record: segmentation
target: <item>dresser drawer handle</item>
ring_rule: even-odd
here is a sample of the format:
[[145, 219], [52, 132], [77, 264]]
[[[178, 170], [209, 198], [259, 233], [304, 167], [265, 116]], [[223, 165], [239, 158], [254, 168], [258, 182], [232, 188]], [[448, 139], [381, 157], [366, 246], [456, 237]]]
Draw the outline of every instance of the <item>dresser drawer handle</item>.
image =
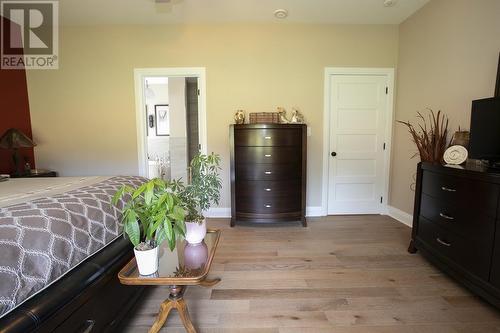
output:
[[449, 188], [444, 186], [443, 186], [440, 188], [444, 191], [451, 192], [456, 192], [456, 189]]
[[272, 206], [268, 204], [266, 204], [265, 207], [267, 208], [271, 208]]
[[269, 154], [266, 154], [263, 156], [267, 157], [271, 157], [273, 155]]
[[442, 240], [438, 237], [437, 239], [436, 237], [436, 240], [438, 243], [447, 247], [450, 247], [451, 245], [451, 243], [446, 242]]
[[272, 174], [272, 171], [265, 171], [265, 174], [268, 175]]
[[271, 190], [271, 188], [265, 188], [265, 191], [270, 192]]
[[454, 217], [447, 215], [443, 213], [439, 213], [439, 216], [445, 219], [450, 220], [454, 220]]
[[271, 136], [265, 136], [264, 139], [269, 140], [273, 139], [272, 138]]

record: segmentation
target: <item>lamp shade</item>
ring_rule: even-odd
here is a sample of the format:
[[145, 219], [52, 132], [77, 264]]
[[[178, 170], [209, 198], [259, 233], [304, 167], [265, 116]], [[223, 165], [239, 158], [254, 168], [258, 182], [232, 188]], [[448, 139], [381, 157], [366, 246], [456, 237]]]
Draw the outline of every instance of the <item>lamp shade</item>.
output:
[[9, 128], [0, 138], [0, 147], [7, 149], [12, 149], [28, 147], [33, 147], [37, 145], [27, 136], [19, 130], [14, 128]]

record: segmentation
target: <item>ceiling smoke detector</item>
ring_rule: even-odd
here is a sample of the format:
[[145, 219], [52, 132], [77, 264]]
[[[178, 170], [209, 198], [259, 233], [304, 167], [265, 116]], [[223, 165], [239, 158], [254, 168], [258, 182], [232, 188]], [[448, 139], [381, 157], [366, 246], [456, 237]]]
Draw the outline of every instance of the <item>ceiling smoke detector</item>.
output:
[[285, 19], [288, 15], [288, 11], [285, 9], [278, 9], [274, 11], [274, 16], [279, 19]]
[[384, 0], [384, 3], [383, 3], [385, 7], [392, 7], [396, 5], [397, 1], [398, 0]]

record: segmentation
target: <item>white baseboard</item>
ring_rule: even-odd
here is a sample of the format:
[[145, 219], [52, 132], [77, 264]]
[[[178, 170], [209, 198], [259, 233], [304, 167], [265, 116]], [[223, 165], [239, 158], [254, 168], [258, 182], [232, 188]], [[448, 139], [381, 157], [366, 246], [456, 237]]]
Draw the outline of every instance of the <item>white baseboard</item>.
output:
[[306, 215], [307, 217], [311, 217], [326, 216], [323, 214], [323, 210], [321, 206], [309, 206], [307, 207], [306, 208]]
[[413, 216], [397, 208], [388, 205], [387, 208], [387, 215], [388, 215], [398, 221], [410, 227], [412, 227]]
[[[230, 218], [231, 216], [231, 208], [229, 207], [213, 207], [215, 208], [211, 208], [204, 214], [206, 217], [215, 218]], [[311, 207], [306, 207], [306, 216], [308, 217], [323, 216], [323, 212], [322, 207], [318, 206], [309, 206]]]
[[207, 217], [214, 218], [230, 218], [231, 216], [231, 208], [229, 207], [215, 207], [211, 208], [206, 212], [203, 214]]

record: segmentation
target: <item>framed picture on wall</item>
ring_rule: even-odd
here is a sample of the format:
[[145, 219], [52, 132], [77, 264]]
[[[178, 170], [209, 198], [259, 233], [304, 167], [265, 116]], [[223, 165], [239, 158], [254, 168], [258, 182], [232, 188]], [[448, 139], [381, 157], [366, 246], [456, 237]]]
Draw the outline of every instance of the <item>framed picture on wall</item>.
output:
[[169, 136], [170, 133], [169, 128], [169, 105], [167, 104], [157, 104], [159, 105], [155, 105], [155, 109], [156, 131], [156, 135], [159, 136]]

